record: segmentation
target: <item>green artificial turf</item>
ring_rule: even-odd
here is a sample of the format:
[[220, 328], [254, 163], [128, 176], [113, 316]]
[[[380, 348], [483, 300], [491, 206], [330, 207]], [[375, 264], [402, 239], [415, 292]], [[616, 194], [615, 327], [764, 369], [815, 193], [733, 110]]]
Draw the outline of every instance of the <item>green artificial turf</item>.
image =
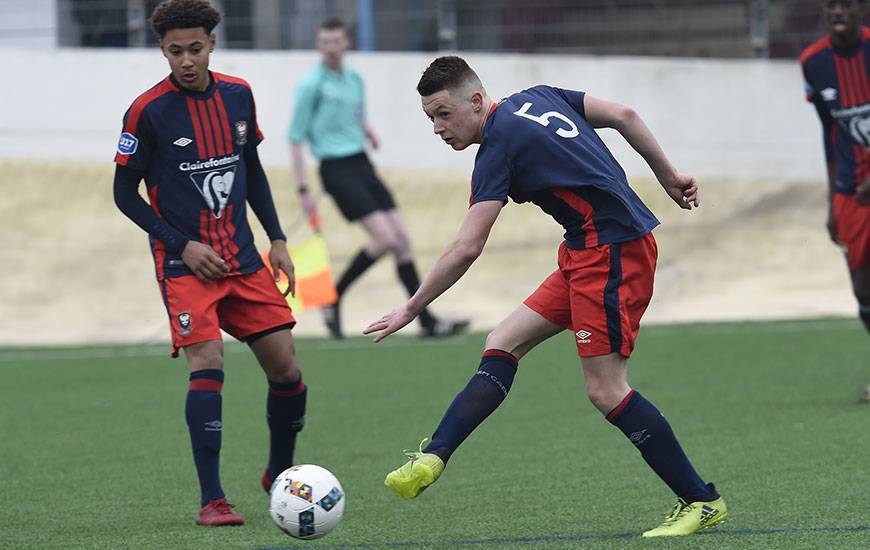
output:
[[163, 347], [0, 350], [0, 493], [4, 507], [0, 524], [0, 547], [44, 549], [247, 548], [796, 548], [870, 548], [870, 437], [870, 406], [858, 403], [861, 387], [870, 381], [870, 339], [855, 319], [644, 327], [630, 366], [632, 384], [664, 412], [703, 478], [715, 482], [729, 505], [729, 522], [687, 539], [646, 541], [638, 533], [659, 523], [674, 499], [619, 430], [608, 424], [586, 399], [580, 366], [569, 333], [553, 338], [524, 358], [509, 398], [457, 451], [440, 481], [415, 501], [403, 501], [383, 487], [383, 475], [405, 461], [401, 449], [414, 447], [433, 430], [446, 406], [475, 370], [483, 344], [483, 334], [440, 341], [394, 336], [378, 346], [363, 338], [341, 341], [299, 339], [298, 349], [309, 394], [307, 424], [299, 439], [297, 461], [324, 465], [340, 479], [347, 495], [346, 515], [335, 532], [317, 542], [298, 542], [273, 526], [259, 481], [267, 456], [264, 379], [249, 350], [238, 344], [227, 345], [223, 422], [222, 482], [230, 500], [249, 522], [243, 527], [205, 528], [193, 524], [200, 500], [183, 413], [187, 379], [185, 363], [167, 358]]

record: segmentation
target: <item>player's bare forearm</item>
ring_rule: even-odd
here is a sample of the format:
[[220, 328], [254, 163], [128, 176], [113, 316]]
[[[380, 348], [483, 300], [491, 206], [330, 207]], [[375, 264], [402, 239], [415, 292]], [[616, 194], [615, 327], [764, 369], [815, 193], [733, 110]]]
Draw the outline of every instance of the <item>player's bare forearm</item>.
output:
[[304, 188], [306, 184], [305, 175], [305, 165], [303, 151], [303, 144], [300, 142], [291, 142], [290, 149], [291, 162], [295, 181], [298, 187]]
[[616, 129], [631, 146], [647, 163], [666, 192], [681, 208], [686, 209], [700, 205], [697, 185], [692, 177], [680, 174], [671, 163], [650, 130], [640, 116], [631, 108], [617, 103], [605, 101], [592, 97], [587, 94], [584, 98], [584, 108], [587, 120], [595, 127], [607, 127]]
[[369, 141], [373, 149], [377, 150], [380, 144], [379, 140], [377, 136], [369, 124], [365, 122], [362, 127], [363, 127], [364, 134]]
[[374, 341], [378, 342], [408, 324], [428, 305], [458, 281], [481, 254], [493, 225], [503, 205], [500, 201], [483, 201], [471, 206], [456, 237], [444, 251], [417, 291], [406, 304], [370, 324], [363, 332], [367, 334], [379, 332]]
[[288, 285], [283, 295], [292, 294], [295, 296], [295, 267], [288, 253], [287, 248], [286, 241], [281, 239], [277, 239], [272, 241], [268, 257], [273, 271], [274, 279], [277, 283], [280, 279], [280, 272], [284, 272], [288, 280]]
[[640, 116], [635, 111], [628, 109], [618, 121], [615, 128], [641, 157], [646, 161], [659, 181], [664, 182], [673, 179], [678, 173], [667, 157], [652, 133]]
[[451, 243], [438, 259], [432, 269], [427, 275], [418, 290], [408, 301], [408, 309], [416, 315], [420, 313], [427, 306], [451, 287], [462, 277], [481, 254], [483, 248], [457, 239]]

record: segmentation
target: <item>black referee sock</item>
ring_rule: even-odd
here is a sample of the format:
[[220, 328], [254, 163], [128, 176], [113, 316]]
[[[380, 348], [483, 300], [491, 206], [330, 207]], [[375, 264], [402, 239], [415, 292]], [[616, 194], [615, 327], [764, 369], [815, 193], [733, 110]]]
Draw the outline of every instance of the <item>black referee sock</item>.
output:
[[358, 253], [347, 267], [336, 285], [336, 289], [339, 297], [340, 298], [350, 285], [376, 262], [378, 258], [373, 258], [367, 253], [365, 249], [361, 249]]
[[[398, 275], [409, 296], [411, 296], [419, 289], [420, 283], [414, 262], [409, 260], [409, 261], [397, 264], [397, 269]], [[431, 328], [436, 324], [436, 320], [425, 308], [419, 315], [419, 320], [424, 327]]]
[[682, 449], [666, 419], [654, 405], [648, 401], [638, 392], [632, 390], [615, 409], [613, 409], [605, 418], [619, 428], [639, 451], [646, 462], [674, 493], [688, 503], [703, 501], [710, 502], [719, 497], [712, 485], [705, 484], [693, 467]]
[[437, 455], [446, 463], [452, 454], [474, 429], [502, 403], [511, 387], [517, 368], [518, 361], [512, 354], [499, 350], [485, 350], [479, 367], [466, 386], [453, 400], [435, 431], [430, 442], [423, 451]]

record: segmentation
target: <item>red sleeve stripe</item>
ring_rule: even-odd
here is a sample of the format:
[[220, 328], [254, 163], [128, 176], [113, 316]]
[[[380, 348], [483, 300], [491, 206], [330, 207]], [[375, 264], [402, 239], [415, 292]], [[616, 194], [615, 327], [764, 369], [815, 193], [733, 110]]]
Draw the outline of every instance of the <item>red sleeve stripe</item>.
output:
[[802, 64], [820, 52], [831, 48], [830, 38], [829, 36], [825, 36], [805, 49], [800, 56], [800, 61]]
[[197, 148], [198, 156], [201, 160], [207, 158], [206, 156], [205, 143], [201, 125], [197, 114], [195, 102], [192, 98], [187, 97], [186, 100], [194, 131], [194, 136]]
[[224, 140], [226, 151], [227, 149], [228, 155], [234, 151], [234, 147], [232, 137], [232, 131], [229, 124], [227, 112], [219, 90], [215, 91], [214, 99], [217, 106], [218, 113], [220, 120]]
[[152, 88], [141, 95], [136, 99], [131, 107], [123, 130], [135, 135], [140, 117], [146, 106], [159, 97], [171, 91], [177, 91], [177, 89], [172, 83], [168, 77]]
[[250, 84], [244, 79], [220, 73], [214, 72], [212, 74], [215, 79], [215, 81], [219, 82], [221, 81], [241, 85], [251, 90]]

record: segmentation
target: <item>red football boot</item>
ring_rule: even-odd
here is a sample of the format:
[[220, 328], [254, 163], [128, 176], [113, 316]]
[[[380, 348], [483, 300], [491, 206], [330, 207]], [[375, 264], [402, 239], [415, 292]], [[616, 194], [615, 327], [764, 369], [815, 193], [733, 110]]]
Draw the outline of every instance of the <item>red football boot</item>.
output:
[[197, 522], [199, 525], [210, 526], [241, 525], [245, 524], [245, 519], [232, 511], [232, 506], [224, 497], [210, 502], [200, 510]]
[[261, 483], [263, 488], [267, 493], [271, 493], [271, 488], [273, 481], [269, 476], [268, 468], [266, 468], [263, 473], [261, 479]]

